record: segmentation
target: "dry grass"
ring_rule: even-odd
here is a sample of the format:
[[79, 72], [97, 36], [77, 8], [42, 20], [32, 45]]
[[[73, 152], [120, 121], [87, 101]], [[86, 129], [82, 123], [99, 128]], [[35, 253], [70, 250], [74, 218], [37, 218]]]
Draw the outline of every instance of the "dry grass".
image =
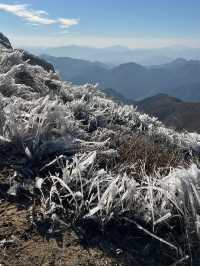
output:
[[179, 148], [166, 140], [161, 140], [156, 136], [150, 136], [146, 134], [142, 133], [133, 133], [129, 134], [120, 135], [116, 136], [113, 142], [113, 146], [117, 149], [119, 154], [118, 158], [115, 162], [116, 164], [115, 168], [119, 168], [124, 165], [129, 166], [134, 165], [134, 171], [137, 173], [144, 173], [148, 175], [153, 175], [157, 170], [163, 175], [167, 175], [170, 169], [180, 167], [178, 166], [183, 166], [187, 167], [189, 161], [186, 154]]

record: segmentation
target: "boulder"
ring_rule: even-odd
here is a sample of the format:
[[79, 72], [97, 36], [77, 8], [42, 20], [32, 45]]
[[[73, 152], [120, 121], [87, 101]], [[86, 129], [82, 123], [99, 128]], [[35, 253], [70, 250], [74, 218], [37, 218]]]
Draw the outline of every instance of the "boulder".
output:
[[9, 40], [6, 36], [1, 33], [0, 34], [0, 48], [12, 49], [12, 48], [11, 44]]

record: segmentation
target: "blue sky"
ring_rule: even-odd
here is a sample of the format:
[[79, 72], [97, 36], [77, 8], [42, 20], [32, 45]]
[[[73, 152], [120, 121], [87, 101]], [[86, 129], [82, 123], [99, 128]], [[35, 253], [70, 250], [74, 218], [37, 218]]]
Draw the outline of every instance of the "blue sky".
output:
[[16, 46], [56, 46], [74, 44], [96, 46], [100, 47], [114, 45], [125, 45], [134, 48], [138, 47], [145, 48], [154, 48], [175, 45], [183, 45], [187, 46], [200, 47], [200, 1], [196, 0], [110, 0], [28, 0], [20, 1], [0, 0], [0, 19], [1, 31], [9, 36]]

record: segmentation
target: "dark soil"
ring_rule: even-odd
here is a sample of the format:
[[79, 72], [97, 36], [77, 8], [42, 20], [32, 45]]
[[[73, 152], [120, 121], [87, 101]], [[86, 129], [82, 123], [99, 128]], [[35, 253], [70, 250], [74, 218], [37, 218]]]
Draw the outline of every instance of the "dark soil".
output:
[[[6, 191], [9, 189], [9, 177], [12, 173], [6, 170], [2, 170], [0, 176], [0, 265], [18, 266], [49, 265], [62, 266], [94, 265], [102, 266], [106, 265], [125, 266], [140, 265], [144, 266], [169, 265], [173, 265], [173, 262], [177, 261], [185, 254], [178, 254], [167, 246], [152, 238], [136, 228], [133, 224], [129, 224], [125, 221], [111, 221], [102, 231], [95, 220], [86, 220], [76, 224], [76, 226], [63, 228], [62, 233], [51, 235], [45, 234], [45, 230], [42, 230], [42, 224], [37, 228], [32, 226], [31, 220], [32, 220], [30, 209], [34, 202], [27, 195], [22, 198], [13, 198], [7, 195]], [[159, 233], [163, 236], [170, 233], [165, 231]], [[189, 264], [176, 264], [179, 265], [191, 265], [191, 262], [185, 261]], [[4, 239], [8, 241], [2, 244]], [[179, 231], [180, 237], [183, 232]]]
[[[89, 265], [121, 265], [116, 259], [110, 257], [98, 248], [85, 247], [79, 243], [80, 241], [76, 233], [70, 229], [66, 230], [61, 241], [55, 238], [48, 239], [35, 230], [31, 228], [30, 205], [23, 202], [29, 203], [28, 199], [19, 199], [15, 200], [7, 196], [6, 191], [9, 187], [8, 182], [8, 174], [4, 170], [3, 175], [0, 175], [0, 242], [4, 239], [8, 240], [7, 244], [0, 246], [0, 265], [18, 266], [47, 265], [64, 265], [68, 266]], [[8, 242], [13, 239], [15, 240], [12, 244]]]

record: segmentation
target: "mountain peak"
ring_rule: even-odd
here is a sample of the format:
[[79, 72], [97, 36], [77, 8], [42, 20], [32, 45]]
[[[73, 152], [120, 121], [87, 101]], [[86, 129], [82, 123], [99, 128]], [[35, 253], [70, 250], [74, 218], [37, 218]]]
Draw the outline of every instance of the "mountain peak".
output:
[[0, 32], [0, 48], [12, 49], [12, 48], [11, 44], [9, 40], [5, 35]]
[[143, 66], [139, 64], [133, 62], [129, 62], [127, 63], [121, 64], [117, 66], [114, 68], [113, 67], [114, 71], [116, 69], [120, 70], [118, 69], [129, 72], [130, 71], [134, 71], [132, 70], [137, 71], [142, 71], [147, 69]]
[[159, 93], [155, 95], [144, 99], [139, 102], [143, 104], [150, 103], [155, 104], [155, 102], [168, 103], [180, 103], [183, 101], [175, 97], [169, 95], [165, 93]]
[[173, 61], [172, 62], [172, 63], [177, 64], [183, 64], [187, 62], [187, 60], [183, 58], [178, 58]]

